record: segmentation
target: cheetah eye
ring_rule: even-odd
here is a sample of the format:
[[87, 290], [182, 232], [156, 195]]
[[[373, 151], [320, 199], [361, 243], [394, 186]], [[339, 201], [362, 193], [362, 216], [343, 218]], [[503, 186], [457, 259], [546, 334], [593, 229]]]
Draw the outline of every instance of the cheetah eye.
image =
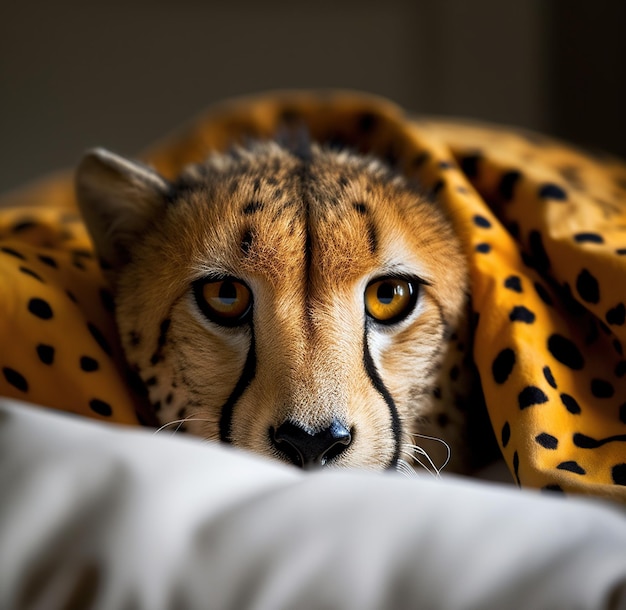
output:
[[378, 322], [385, 324], [393, 324], [406, 317], [413, 309], [417, 301], [419, 286], [419, 282], [406, 279], [389, 277], [377, 279], [369, 283], [364, 293], [365, 308], [368, 315]]
[[218, 324], [225, 326], [237, 326], [247, 321], [252, 309], [252, 293], [244, 283], [234, 278], [228, 277], [220, 280], [210, 280], [204, 279], [197, 281], [193, 284], [194, 293], [197, 304], [206, 317]]

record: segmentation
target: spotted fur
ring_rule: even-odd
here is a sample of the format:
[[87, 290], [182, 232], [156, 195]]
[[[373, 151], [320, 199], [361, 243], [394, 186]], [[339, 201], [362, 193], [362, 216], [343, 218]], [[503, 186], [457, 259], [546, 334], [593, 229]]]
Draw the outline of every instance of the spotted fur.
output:
[[[230, 443], [277, 459], [287, 459], [270, 435], [286, 421], [314, 435], [337, 419], [351, 433], [351, 445], [327, 465], [396, 469], [403, 462], [443, 465], [450, 446], [452, 468], [466, 468], [464, 403], [468, 391], [450, 369], [460, 370], [461, 353], [456, 349], [467, 309], [467, 271], [458, 241], [438, 205], [377, 159], [310, 145], [304, 155], [274, 142], [264, 142], [214, 155], [202, 164], [190, 166], [171, 182], [146, 169], [101, 150], [85, 158], [78, 174], [80, 203], [115, 290], [118, 327], [127, 359], [148, 388], [150, 399], [161, 423], [178, 422], [193, 434]], [[240, 279], [252, 292], [253, 314], [250, 322], [235, 328], [225, 327], [205, 317], [191, 286], [206, 277]], [[415, 277], [419, 294], [414, 309], [398, 323], [384, 326], [367, 316], [363, 296], [368, 283], [379, 277]], [[423, 446], [429, 457], [418, 455], [412, 445]]]

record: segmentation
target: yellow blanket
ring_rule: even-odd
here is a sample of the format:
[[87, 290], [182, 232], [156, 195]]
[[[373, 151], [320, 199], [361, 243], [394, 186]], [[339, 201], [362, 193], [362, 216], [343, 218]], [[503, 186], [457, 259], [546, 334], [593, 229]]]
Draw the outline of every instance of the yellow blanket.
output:
[[[379, 98], [347, 92], [286, 92], [236, 100], [217, 106], [181, 131], [150, 149], [143, 157], [167, 177], [173, 177], [187, 163], [200, 161], [210, 150], [222, 150], [239, 139], [273, 136], [282, 123], [306, 122], [314, 139], [342, 143], [383, 156], [430, 189], [450, 212], [469, 257], [475, 318], [474, 353], [491, 421], [510, 469], [520, 486], [598, 495], [626, 501], [626, 316], [626, 164], [613, 158], [599, 158], [546, 138], [516, 130], [411, 117], [394, 105]], [[3, 198], [0, 213], [0, 338], [0, 394], [116, 422], [134, 424], [150, 415], [124, 366], [116, 339], [111, 296], [102, 278], [86, 230], [76, 213], [71, 173], [52, 178]]]

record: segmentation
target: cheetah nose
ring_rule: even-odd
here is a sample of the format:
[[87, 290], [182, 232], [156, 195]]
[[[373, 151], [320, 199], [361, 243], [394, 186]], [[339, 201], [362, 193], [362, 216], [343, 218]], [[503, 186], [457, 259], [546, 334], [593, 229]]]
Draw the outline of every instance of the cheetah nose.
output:
[[293, 464], [306, 470], [310, 470], [323, 466], [343, 452], [352, 443], [352, 435], [340, 421], [335, 418], [329, 427], [314, 434], [311, 434], [300, 426], [288, 421], [284, 423], [276, 429], [270, 428], [270, 437], [274, 446], [290, 460]]

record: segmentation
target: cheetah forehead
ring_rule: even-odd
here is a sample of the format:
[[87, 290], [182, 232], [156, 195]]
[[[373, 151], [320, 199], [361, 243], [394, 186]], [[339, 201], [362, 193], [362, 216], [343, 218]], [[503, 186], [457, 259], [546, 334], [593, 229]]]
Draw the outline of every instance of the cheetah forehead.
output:
[[204, 163], [187, 168], [172, 188], [172, 218], [178, 230], [170, 232], [171, 239], [190, 240], [197, 245], [191, 257], [198, 274], [262, 274], [266, 280], [276, 283], [307, 266], [310, 278], [331, 277], [335, 283], [358, 278], [380, 269], [395, 273], [415, 273], [429, 281], [450, 258], [461, 258], [447, 222], [439, 210], [418, 189], [375, 158], [326, 149], [313, 143], [306, 157], [296, 155], [275, 142], [262, 142], [211, 157]]

